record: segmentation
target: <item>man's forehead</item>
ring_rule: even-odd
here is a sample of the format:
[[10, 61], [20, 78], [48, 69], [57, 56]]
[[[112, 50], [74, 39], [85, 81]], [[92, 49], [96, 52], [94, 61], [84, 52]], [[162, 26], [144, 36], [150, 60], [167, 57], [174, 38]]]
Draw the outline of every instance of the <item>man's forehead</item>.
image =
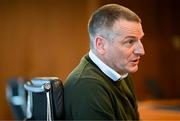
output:
[[141, 23], [135, 22], [133, 21], [129, 21], [121, 19], [119, 20], [118, 20], [114, 23], [113, 27], [113, 31], [117, 34], [121, 36], [133, 36], [139, 38], [143, 37], [144, 35], [143, 29], [142, 28]]

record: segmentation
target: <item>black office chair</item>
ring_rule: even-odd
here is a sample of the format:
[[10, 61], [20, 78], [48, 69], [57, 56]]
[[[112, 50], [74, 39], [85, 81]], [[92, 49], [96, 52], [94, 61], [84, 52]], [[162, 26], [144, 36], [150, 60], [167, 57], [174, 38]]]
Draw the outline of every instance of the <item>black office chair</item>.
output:
[[27, 82], [24, 86], [28, 93], [27, 102], [27, 109], [26, 120], [45, 120], [49, 121], [58, 120], [64, 120], [64, 116], [63, 95], [63, 85], [60, 79], [56, 77], [39, 77], [32, 79], [31, 82]]
[[26, 115], [26, 93], [24, 87], [24, 79], [20, 77], [15, 77], [17, 78], [13, 78], [8, 81], [6, 91], [7, 100], [8, 100], [10, 106], [15, 119], [16, 120], [21, 120], [25, 119]]

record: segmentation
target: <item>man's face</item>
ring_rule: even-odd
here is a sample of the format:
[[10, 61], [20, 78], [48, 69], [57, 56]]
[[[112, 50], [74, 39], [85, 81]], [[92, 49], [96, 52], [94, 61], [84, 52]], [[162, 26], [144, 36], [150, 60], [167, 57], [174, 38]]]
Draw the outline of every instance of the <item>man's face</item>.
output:
[[138, 65], [140, 57], [141, 56], [145, 54], [145, 52], [143, 46], [141, 42], [141, 38], [142, 38], [144, 34], [142, 28], [141, 24], [136, 22], [133, 22], [121, 19], [121, 20], [116, 21], [113, 26], [113, 30], [117, 35], [118, 36], [114, 38], [113, 42], [106, 41], [105, 44], [105, 51], [103, 59], [107, 65], [114, 69], [121, 74], [129, 73], [133, 73], [137, 71], [138, 69]]

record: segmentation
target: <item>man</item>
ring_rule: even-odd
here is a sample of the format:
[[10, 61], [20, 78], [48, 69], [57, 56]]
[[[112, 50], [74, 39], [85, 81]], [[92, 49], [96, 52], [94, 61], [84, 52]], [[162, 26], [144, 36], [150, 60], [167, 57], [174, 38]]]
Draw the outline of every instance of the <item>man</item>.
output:
[[133, 83], [128, 73], [135, 73], [138, 69], [138, 65], [140, 57], [145, 54], [143, 46], [141, 40], [144, 34], [142, 29], [141, 22], [140, 18], [133, 12], [127, 8], [116, 4], [109, 4], [99, 8], [98, 10], [93, 13], [89, 21], [88, 27], [90, 39], [90, 49], [89, 53], [82, 58], [80, 63], [72, 72], [68, 77], [64, 85], [65, 99], [65, 111], [66, 119], [71, 120], [81, 120], [79, 119], [88, 120], [139, 120], [139, 115], [137, 109], [136, 99], [135, 97]]

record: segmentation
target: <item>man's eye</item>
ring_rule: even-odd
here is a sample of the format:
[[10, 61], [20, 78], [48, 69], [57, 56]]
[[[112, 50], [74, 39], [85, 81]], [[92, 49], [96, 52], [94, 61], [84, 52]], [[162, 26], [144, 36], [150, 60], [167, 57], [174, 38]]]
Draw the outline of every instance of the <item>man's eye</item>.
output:
[[135, 41], [136, 40], [132, 39], [128, 41], [129, 44], [133, 44]]

